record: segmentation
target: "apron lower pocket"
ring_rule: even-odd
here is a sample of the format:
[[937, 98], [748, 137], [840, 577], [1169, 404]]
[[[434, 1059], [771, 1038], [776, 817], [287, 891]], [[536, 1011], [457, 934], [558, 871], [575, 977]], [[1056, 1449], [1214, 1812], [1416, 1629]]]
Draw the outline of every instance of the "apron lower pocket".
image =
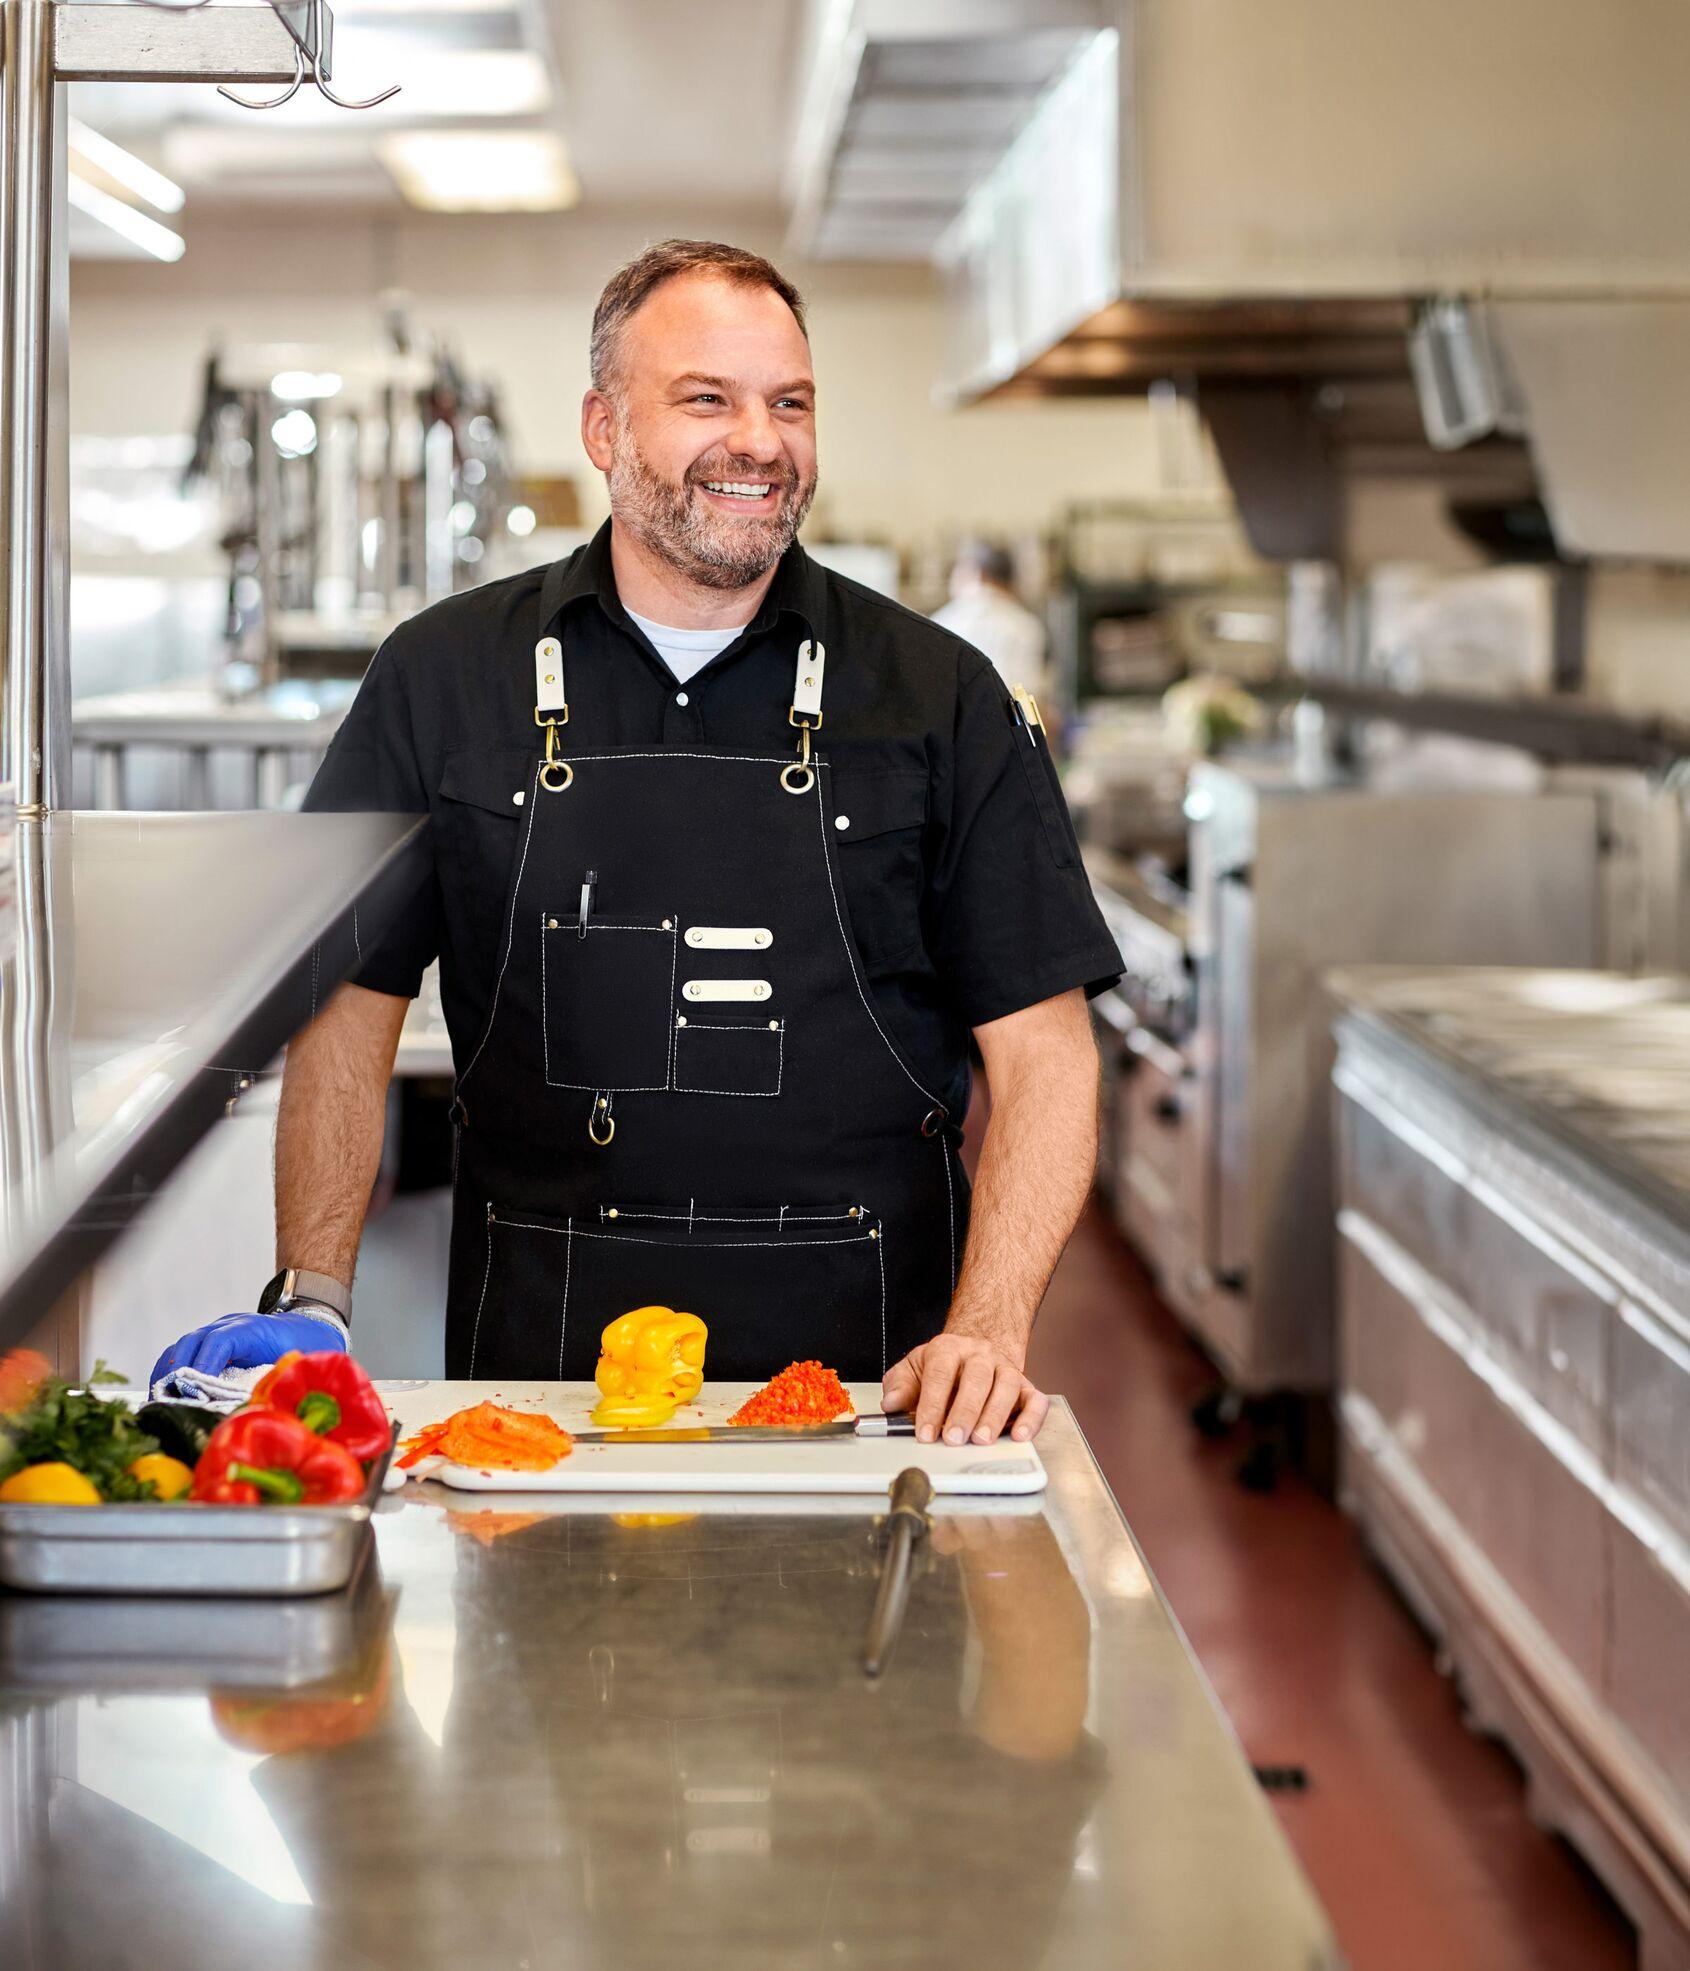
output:
[[646, 923], [589, 923], [583, 936], [574, 915], [542, 917], [540, 961], [544, 1076], [550, 1086], [602, 1092], [667, 1090], [670, 1080], [673, 1002], [678, 948], [674, 917]]
[[764, 1018], [699, 1020], [687, 1014], [676, 1021], [673, 1089], [678, 1093], [773, 1097], [780, 1095], [784, 1069], [785, 1021]]
[[848, 1380], [877, 1380], [886, 1367], [886, 1278], [883, 1227], [864, 1206], [689, 1208], [601, 1207], [569, 1219], [493, 1208], [488, 1213], [485, 1273], [473, 1324], [468, 1374], [473, 1378], [591, 1380], [604, 1328], [623, 1313], [645, 1305], [665, 1305], [699, 1315], [709, 1330], [705, 1367], [706, 1384], [727, 1380], [762, 1382], [795, 1359], [818, 1359]]

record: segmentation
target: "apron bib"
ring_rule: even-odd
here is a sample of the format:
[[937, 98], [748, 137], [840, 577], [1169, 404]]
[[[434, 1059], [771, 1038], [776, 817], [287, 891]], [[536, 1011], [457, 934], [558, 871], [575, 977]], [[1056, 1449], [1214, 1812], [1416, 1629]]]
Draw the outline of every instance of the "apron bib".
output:
[[[626, 1310], [654, 1302], [692, 1311], [709, 1325], [707, 1377], [762, 1380], [795, 1358], [818, 1358], [848, 1379], [869, 1380], [944, 1325], [966, 1228], [967, 1184], [954, 1153], [960, 1132], [888, 1033], [874, 1004], [843, 905], [828, 762], [810, 738], [821, 726], [825, 652], [819, 642], [800, 646], [791, 714], [797, 751], [567, 747], [562, 645], [544, 635], [535, 647], [536, 721], [545, 738], [526, 792], [488, 1024], [457, 1082], [458, 1158], [447, 1334], [449, 1376], [591, 1379], [604, 1326]], [[541, 601], [543, 624], [556, 608], [552, 576]]]

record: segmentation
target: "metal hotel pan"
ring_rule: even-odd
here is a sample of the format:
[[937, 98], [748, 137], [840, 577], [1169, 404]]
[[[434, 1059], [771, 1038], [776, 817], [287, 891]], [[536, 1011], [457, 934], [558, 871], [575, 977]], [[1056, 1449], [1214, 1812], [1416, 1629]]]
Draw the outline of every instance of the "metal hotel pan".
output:
[[349, 1583], [372, 1539], [371, 1518], [392, 1453], [391, 1448], [372, 1466], [363, 1497], [345, 1506], [233, 1506], [174, 1503], [125, 1503], [91, 1506], [0, 1504], [0, 1586], [37, 1592], [161, 1596], [295, 1596], [331, 1593]]
[[344, 1591], [286, 1601], [251, 1596], [187, 1597], [75, 1594], [0, 1594], [0, 1683], [13, 1692], [177, 1693], [217, 1689], [300, 1690], [343, 1675], [371, 1653], [390, 1623], [396, 1592], [386, 1588], [373, 1549]]

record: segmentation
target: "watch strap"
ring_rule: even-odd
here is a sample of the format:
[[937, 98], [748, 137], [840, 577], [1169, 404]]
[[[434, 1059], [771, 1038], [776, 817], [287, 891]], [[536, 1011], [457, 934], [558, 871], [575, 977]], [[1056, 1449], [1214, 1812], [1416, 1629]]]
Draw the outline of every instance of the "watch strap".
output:
[[302, 1269], [282, 1269], [267, 1286], [263, 1298], [269, 1302], [271, 1308], [286, 1307], [302, 1301], [313, 1302], [330, 1311], [343, 1325], [349, 1316], [352, 1298], [350, 1289], [334, 1277]]

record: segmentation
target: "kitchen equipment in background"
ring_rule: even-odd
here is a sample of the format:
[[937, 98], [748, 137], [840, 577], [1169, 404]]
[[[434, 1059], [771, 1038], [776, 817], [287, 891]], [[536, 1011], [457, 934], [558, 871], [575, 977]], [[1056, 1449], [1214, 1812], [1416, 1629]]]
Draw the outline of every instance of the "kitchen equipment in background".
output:
[[266, 684], [288, 674], [357, 676], [389, 629], [418, 608], [486, 577], [482, 562], [504, 528], [533, 531], [536, 514], [513, 498], [507, 440], [493, 386], [468, 376], [444, 347], [418, 352], [402, 312], [394, 308], [386, 319], [387, 348], [375, 361], [347, 364], [327, 352], [285, 346], [210, 354], [185, 489], [204, 482], [215, 488], [230, 571], [225, 635], [228, 658]]
[[1336, 975], [1340, 1381], [1345, 1503], [1451, 1666], [1474, 1725], [1506, 1740], [1528, 1775], [1535, 1818], [1574, 1843], [1639, 1929], [1641, 1964], [1680, 1964], [1690, 1926], [1690, 1716], [1679, 1672], [1690, 1651], [1690, 1318], [1690, 981], [1675, 975], [1356, 969]]
[[[1582, 776], [1524, 791], [1425, 788], [1383, 792], [1353, 779], [1301, 785], [1287, 766], [1197, 764], [1186, 801], [1191, 827], [1190, 957], [1195, 973], [1194, 1020], [1183, 1038], [1147, 1026], [1137, 1048], [1120, 1048], [1126, 1087], [1116, 1096], [1113, 1163], [1118, 1214], [1151, 1265], [1169, 1303], [1211, 1356], [1234, 1400], [1328, 1389], [1333, 1367], [1332, 1205], [1327, 1095], [1330, 1043], [1319, 978], [1331, 964], [1374, 961], [1576, 965], [1637, 963], [1639, 921], [1674, 905], [1670, 886], [1656, 884], [1651, 866], [1683, 839], [1675, 796], [1627, 776]], [[1299, 1411], [1279, 1404], [1263, 1410], [1267, 1428], [1246, 1462], [1246, 1475], [1269, 1482]], [[1666, 808], [1669, 825], [1658, 843], [1645, 818]]]

